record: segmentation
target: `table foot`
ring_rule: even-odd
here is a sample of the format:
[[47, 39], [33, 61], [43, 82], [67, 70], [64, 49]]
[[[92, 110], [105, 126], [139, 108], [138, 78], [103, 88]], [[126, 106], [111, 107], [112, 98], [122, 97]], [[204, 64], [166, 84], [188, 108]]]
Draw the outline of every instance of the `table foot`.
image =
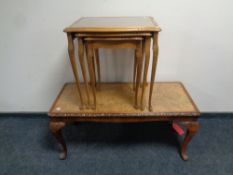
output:
[[55, 137], [60, 144], [61, 144], [62, 148], [62, 150], [60, 154], [59, 155], [59, 159], [62, 160], [66, 159], [67, 155], [67, 149], [65, 141], [62, 134], [61, 129], [65, 127], [65, 122], [59, 122], [51, 121], [49, 125], [49, 128], [51, 132]]
[[186, 135], [182, 144], [181, 145], [181, 158], [186, 161], [187, 159], [188, 161], [187, 148], [187, 147], [189, 143], [193, 137], [197, 132], [199, 128], [199, 123], [196, 121], [192, 121], [194, 122], [184, 122], [184, 123], [187, 128], [187, 130]]
[[65, 160], [67, 156], [67, 152], [65, 151], [63, 151], [59, 153], [59, 159], [61, 160]]

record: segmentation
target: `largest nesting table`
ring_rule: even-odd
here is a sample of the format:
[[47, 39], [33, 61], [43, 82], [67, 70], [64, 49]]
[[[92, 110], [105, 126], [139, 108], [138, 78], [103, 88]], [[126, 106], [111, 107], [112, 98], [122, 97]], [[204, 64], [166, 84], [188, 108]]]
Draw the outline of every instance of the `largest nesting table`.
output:
[[[104, 48], [135, 48], [135, 54], [134, 76], [133, 80], [136, 82], [135, 95], [135, 108], [139, 108], [144, 109], [144, 95], [150, 56], [151, 54], [153, 59], [152, 63], [151, 80], [148, 103], [149, 101], [149, 109], [153, 111], [151, 103], [155, 76], [157, 64], [158, 52], [158, 34], [161, 30], [158, 25], [152, 17], [82, 17], [64, 30], [67, 34], [68, 42], [68, 51], [78, 91], [80, 98], [80, 108], [90, 107], [94, 109], [96, 108], [96, 92], [94, 84], [95, 74], [93, 55], [93, 49]], [[80, 89], [80, 82], [79, 73], [77, 69], [75, 57], [75, 51], [74, 40], [78, 39], [78, 54], [84, 82], [85, 84], [85, 88], [84, 92], [88, 95], [86, 100], [83, 99], [83, 94]], [[85, 47], [87, 48], [88, 66], [90, 80], [91, 82], [93, 98], [93, 105], [90, 105], [90, 99], [84, 56]], [[142, 90], [140, 106], [138, 102], [138, 94], [141, 75], [143, 75]], [[145, 65], [143, 70], [143, 57], [145, 54]], [[150, 48], [151, 42], [153, 42], [153, 47]], [[99, 69], [99, 65], [97, 65], [97, 69]], [[126, 66], [132, 66], [131, 64]]]
[[[180, 153], [183, 160], [189, 159], [186, 152], [188, 144], [196, 133], [199, 127], [198, 118], [200, 113], [184, 86], [179, 82], [156, 82], [153, 87], [153, 97], [151, 104], [153, 108], [153, 112], [147, 108], [143, 111], [136, 109], [132, 106], [133, 96], [134, 94], [132, 90], [133, 86], [129, 83], [105, 83], [101, 84], [101, 91], [97, 91], [96, 95], [99, 100], [96, 107], [96, 110], [88, 109], [81, 109], [76, 106], [80, 104], [80, 96], [78, 95], [75, 83], [69, 83], [65, 84], [49, 111], [50, 121], [49, 128], [58, 141], [62, 146], [62, 151], [60, 154], [60, 159], [65, 159], [67, 155], [67, 149], [65, 141], [60, 130], [68, 124], [75, 122], [159, 122], [157, 121], [179, 122], [183, 123], [187, 128], [187, 133], [181, 145]], [[81, 90], [84, 90], [84, 84], [81, 84]], [[148, 89], [146, 89], [146, 93], [148, 93]], [[147, 100], [150, 97], [146, 96]]]

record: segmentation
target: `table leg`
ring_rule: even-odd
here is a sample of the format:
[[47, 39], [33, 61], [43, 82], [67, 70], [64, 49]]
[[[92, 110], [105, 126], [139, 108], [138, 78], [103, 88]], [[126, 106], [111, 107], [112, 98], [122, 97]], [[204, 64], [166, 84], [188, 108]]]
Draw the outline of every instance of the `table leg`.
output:
[[73, 72], [75, 79], [77, 88], [79, 93], [80, 99], [81, 104], [80, 109], [83, 109], [84, 106], [83, 99], [81, 91], [79, 76], [78, 74], [77, 67], [75, 59], [74, 50], [73, 38], [71, 33], [67, 33], [68, 43], [68, 51], [70, 60], [72, 67]]
[[60, 143], [62, 147], [62, 151], [59, 155], [59, 158], [62, 160], [66, 159], [67, 155], [67, 149], [65, 141], [62, 135], [61, 129], [65, 127], [65, 122], [60, 122], [50, 121], [49, 126], [49, 128], [51, 132], [55, 137], [59, 143]]
[[150, 85], [149, 100], [149, 110], [152, 111], [153, 111], [151, 102], [152, 98], [153, 89], [155, 76], [157, 64], [158, 56], [158, 32], [157, 32], [153, 34], [153, 60], [152, 67], [151, 80]]
[[[97, 81], [96, 78], [97, 80], [96, 75], [95, 64], [95, 60], [96, 58], [97, 70], [98, 80], [100, 83], [100, 69], [99, 56], [98, 49], [94, 49], [93, 58], [92, 60], [93, 64], [92, 62], [93, 66], [94, 78], [95, 85], [97, 88]], [[87, 46], [86, 48], [86, 56], [88, 52], [87, 50]]]
[[99, 50], [97, 49], [95, 49], [95, 55], [97, 67], [98, 83], [99, 88], [100, 86], [101, 79], [100, 72], [100, 67], [99, 54]]
[[142, 66], [142, 52], [141, 43], [139, 44], [137, 44], [136, 51], [137, 68], [136, 86], [135, 99], [135, 108], [137, 109], [139, 108], [138, 101], [138, 95], [140, 83], [141, 78]]
[[83, 40], [84, 39], [80, 38], [78, 40], [78, 52], [79, 56], [80, 64], [82, 71], [84, 81], [86, 94], [87, 94], [88, 105], [87, 105], [89, 108], [90, 104], [90, 97], [88, 88], [88, 84], [86, 74], [86, 68], [84, 62], [84, 47]]
[[150, 37], [146, 37], [145, 40], [143, 47], [144, 47], [145, 53], [145, 62], [144, 69], [143, 80], [142, 87], [141, 102], [141, 110], [144, 110], [145, 107], [144, 102], [144, 97], [145, 89], [147, 82], [147, 76], [149, 64], [150, 56], [150, 49], [151, 39]]
[[187, 152], [187, 148], [188, 144], [191, 140], [193, 137], [197, 132], [199, 128], [199, 123], [197, 121], [193, 121], [191, 122], [184, 122], [184, 123], [187, 128], [187, 132], [183, 142], [181, 145], [181, 156], [183, 160], [188, 160]]
[[145, 46], [144, 48], [145, 44], [145, 40], [146, 39], [142, 40], [142, 70], [140, 71], [142, 71], [140, 79], [140, 86], [139, 87], [141, 88], [143, 84], [143, 72], [144, 68], [143, 70], [144, 66], [145, 58], [144, 60], [145, 56]]
[[94, 54], [93, 52], [92, 61], [93, 68], [94, 78], [94, 82], [95, 88], [97, 84], [96, 77], [95, 63], [95, 61]]
[[94, 66], [93, 63], [92, 58], [93, 60], [93, 48], [89, 45], [91, 44], [87, 44], [87, 56], [89, 69], [89, 73], [91, 81], [92, 90], [94, 99], [94, 106], [93, 104], [92, 109], [96, 109], [96, 95], [95, 82], [94, 75], [95, 77], [93, 67]]
[[136, 50], [134, 53], [134, 64], [133, 77], [133, 90], [137, 89], [136, 88], [136, 82], [135, 84], [136, 79], [137, 67], [137, 63]]

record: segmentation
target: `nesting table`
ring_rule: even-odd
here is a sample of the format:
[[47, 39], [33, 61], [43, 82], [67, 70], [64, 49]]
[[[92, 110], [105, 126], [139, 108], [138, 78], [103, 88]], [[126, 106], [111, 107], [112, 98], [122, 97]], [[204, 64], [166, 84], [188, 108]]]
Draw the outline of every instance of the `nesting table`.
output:
[[[135, 98], [134, 103], [135, 108], [140, 108], [143, 110], [145, 106], [144, 101], [144, 95], [150, 56], [150, 44], [153, 40], [152, 54], [153, 59], [151, 76], [151, 80], [149, 96], [149, 107], [152, 112], [151, 101], [158, 55], [158, 34], [161, 30], [152, 17], [85, 17], [79, 19], [70, 26], [63, 30], [67, 33], [68, 43], [68, 50], [72, 67], [81, 101], [80, 108], [89, 108], [96, 109], [96, 102], [95, 75], [93, 53], [93, 49], [104, 48], [135, 48], [134, 76], [132, 81], [136, 83], [135, 88]], [[83, 94], [80, 89], [80, 82], [75, 59], [75, 50], [74, 41], [77, 37], [78, 41], [78, 53], [84, 81], [85, 85], [85, 91], [87, 95], [87, 103], [83, 99]], [[92, 92], [93, 96], [93, 102], [91, 105], [86, 70], [84, 63], [84, 54], [85, 46], [87, 51], [88, 66]], [[142, 70], [143, 70], [142, 91], [140, 102], [138, 102], [138, 96], [139, 86], [141, 79]], [[145, 54], [145, 63], [144, 70], [142, 65], [144, 56]], [[99, 61], [96, 67], [99, 68]]]
[[[187, 132], [183, 142], [181, 144], [181, 156], [183, 160], [189, 159], [186, 152], [188, 144], [199, 128], [198, 118], [201, 114], [181, 82], [154, 82], [157, 63], [158, 51], [158, 34], [161, 30], [155, 21], [150, 17], [89, 17], [87, 18], [81, 18], [63, 31], [67, 32], [68, 44], [68, 51], [75, 79], [75, 83], [69, 83], [65, 84], [48, 113], [50, 120], [49, 128], [58, 141], [62, 146], [62, 151], [60, 154], [60, 159], [65, 159], [67, 155], [67, 147], [61, 131], [66, 125], [75, 122], [152, 122], [163, 121], [174, 122], [174, 121], [183, 123], [187, 128]], [[100, 69], [101, 65], [98, 52], [98, 48], [131, 48], [135, 49], [134, 65], [134, 75], [131, 82], [127, 83], [107, 83], [101, 82]], [[77, 65], [75, 57], [75, 49], [74, 40], [78, 39], [78, 53], [80, 65], [84, 82], [80, 83], [80, 75], [78, 74]], [[151, 80], [147, 88], [147, 78], [150, 55], [152, 55], [152, 63]], [[86, 52], [87, 58], [87, 66], [85, 63], [84, 52]], [[101, 90], [96, 90], [97, 83], [101, 86]], [[88, 81], [88, 72], [89, 74], [90, 84]], [[151, 49], [151, 41], [153, 43]]]

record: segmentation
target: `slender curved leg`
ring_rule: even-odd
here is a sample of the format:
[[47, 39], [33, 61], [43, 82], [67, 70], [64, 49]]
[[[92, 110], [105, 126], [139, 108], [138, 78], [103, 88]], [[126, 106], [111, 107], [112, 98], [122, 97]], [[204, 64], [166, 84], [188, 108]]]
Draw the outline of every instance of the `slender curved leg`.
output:
[[95, 62], [94, 54], [93, 52], [92, 60], [92, 64], [94, 75], [94, 84], [96, 88], [97, 83], [96, 79], [96, 75]]
[[145, 44], [145, 39], [142, 40], [142, 68], [141, 72], [142, 71], [140, 79], [140, 89], [143, 85], [143, 76], [144, 66], [143, 66], [145, 63], [144, 64], [145, 60], [144, 58], [145, 56], [145, 46], [144, 48]]
[[88, 84], [91, 85], [91, 79], [89, 67], [88, 62], [88, 42], [84, 42], [85, 50], [86, 56], [87, 66], [88, 72], [89, 76], [88, 74], [89, 80]]
[[[94, 73], [94, 80], [96, 86], [96, 81], [95, 68], [94, 54], [94, 52], [92, 58], [92, 62]], [[86, 52], [87, 62], [88, 63], [88, 45], [86, 42], [86, 47], [85, 48]], [[89, 74], [90, 82], [91, 80], [91, 75]], [[89, 66], [88, 64], [88, 68], [90, 74]], [[93, 51], [92, 50], [92, 52], [93, 52]], [[91, 82], [90, 83], [91, 85]]]
[[78, 41], [78, 51], [80, 63], [81, 68], [83, 76], [85, 86], [85, 90], [87, 95], [88, 104], [87, 107], [91, 106], [90, 105], [90, 97], [89, 92], [87, 79], [86, 74], [86, 70], [84, 62], [84, 46], [82, 38], [79, 38]]
[[81, 104], [80, 109], [83, 109], [84, 107], [83, 99], [81, 91], [79, 76], [78, 74], [77, 67], [75, 59], [74, 50], [73, 38], [71, 34], [72, 33], [67, 33], [68, 43], [68, 51], [71, 64], [73, 72], [75, 78], [76, 84], [80, 98], [80, 102]]
[[135, 49], [134, 56], [134, 68], [133, 72], [134, 70], [133, 75], [133, 89], [135, 92], [136, 86], [136, 82], [135, 84], [136, 79], [137, 67], [137, 62], [136, 51]]
[[[136, 52], [135, 50], [134, 63], [134, 68], [133, 83], [133, 90], [137, 89], [136, 88], [136, 83], [135, 83], [137, 75], [138, 61], [136, 56]], [[142, 50], [142, 64], [143, 64], [145, 52], [144, 43], [145, 45], [144, 39], [142, 42], [142, 47], [143, 45]], [[142, 78], [140, 75], [140, 81], [139, 88], [142, 87], [141, 78]]]
[[152, 111], [153, 111], [151, 102], [152, 98], [153, 89], [155, 76], [157, 64], [158, 56], [158, 32], [155, 32], [153, 35], [153, 60], [152, 67], [151, 80], [150, 85], [149, 100], [149, 110]]
[[67, 155], [67, 149], [66, 144], [61, 132], [61, 129], [65, 127], [65, 122], [60, 122], [50, 121], [49, 125], [49, 129], [53, 135], [54, 135], [57, 140], [61, 145], [62, 146], [62, 150], [60, 154], [59, 155], [59, 159], [63, 160], [66, 159]]
[[188, 160], [187, 151], [187, 147], [192, 138], [197, 132], [199, 128], [199, 123], [196, 121], [192, 121], [194, 122], [184, 122], [184, 123], [187, 128], [187, 132], [183, 142], [181, 145], [181, 156], [183, 160]]
[[[96, 64], [98, 64], [97, 62], [96, 52], [95, 54], [96, 50], [97, 50], [99, 49], [94, 49], [94, 51], [92, 59], [93, 70], [94, 74], [94, 78], [95, 86], [97, 86], [97, 82], [96, 78], [97, 80], [96, 76], [95, 63], [95, 57], [96, 59]], [[88, 49], [86, 45], [86, 55], [88, 55]], [[97, 66], [97, 72], [98, 70], [98, 65]], [[91, 77], [90, 78], [91, 80]]]
[[94, 106], [93, 104], [92, 109], [96, 109], [96, 94], [95, 83], [94, 74], [93, 65], [94, 67], [93, 63], [92, 58], [93, 60], [93, 47], [92, 49], [91, 44], [87, 44], [87, 51], [88, 49], [87, 54], [87, 56], [89, 69], [89, 73], [91, 81], [92, 90], [94, 99]]
[[97, 71], [98, 79], [97, 87], [100, 87], [101, 78], [100, 71], [100, 65], [99, 54], [99, 50], [97, 49], [95, 49], [95, 55], [97, 67]]
[[143, 49], [145, 52], [145, 63], [144, 67], [143, 82], [142, 87], [141, 102], [141, 110], [144, 110], [145, 106], [143, 102], [144, 102], [144, 97], [145, 89], [147, 81], [147, 76], [149, 64], [150, 56], [150, 45], [151, 41], [150, 37], [146, 37], [145, 39], [144, 46], [143, 44], [144, 49]]
[[138, 96], [140, 83], [142, 68], [142, 56], [141, 41], [138, 45], [137, 43], [136, 54], [136, 58], [138, 63], [137, 70], [137, 75], [136, 79], [137, 78], [136, 82], [136, 86], [135, 99], [135, 108], [137, 109], [139, 108], [138, 101]]

